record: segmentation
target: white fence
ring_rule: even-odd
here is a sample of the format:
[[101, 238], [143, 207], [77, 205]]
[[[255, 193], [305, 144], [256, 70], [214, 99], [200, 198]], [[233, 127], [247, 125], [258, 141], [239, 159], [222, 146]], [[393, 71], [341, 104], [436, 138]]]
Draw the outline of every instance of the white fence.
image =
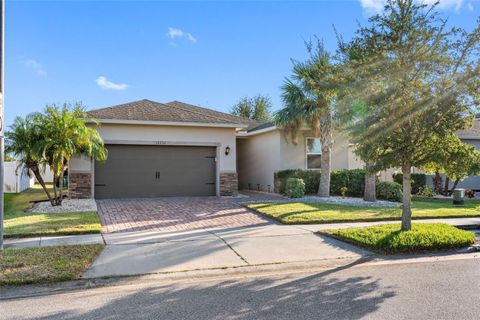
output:
[[16, 193], [21, 192], [33, 186], [35, 182], [33, 175], [29, 177], [23, 165], [22, 165], [17, 161], [10, 161], [4, 163], [4, 191], [7, 193]]

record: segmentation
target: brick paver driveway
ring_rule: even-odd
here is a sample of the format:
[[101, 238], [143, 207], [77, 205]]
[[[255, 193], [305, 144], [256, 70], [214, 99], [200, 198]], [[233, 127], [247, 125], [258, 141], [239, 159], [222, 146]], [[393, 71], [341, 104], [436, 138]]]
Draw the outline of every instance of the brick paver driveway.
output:
[[220, 227], [237, 227], [268, 224], [270, 221], [248, 210], [240, 205], [237, 200], [225, 198], [209, 197], [168, 197], [170, 198], [122, 199], [113, 199], [97, 200], [98, 211], [100, 216], [104, 232], [116, 232], [149, 230], [166, 232], [181, 231]]

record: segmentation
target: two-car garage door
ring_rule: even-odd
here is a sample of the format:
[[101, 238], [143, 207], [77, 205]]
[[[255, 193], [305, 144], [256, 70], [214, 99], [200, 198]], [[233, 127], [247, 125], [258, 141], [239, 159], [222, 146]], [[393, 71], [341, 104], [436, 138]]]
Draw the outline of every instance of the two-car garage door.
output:
[[112, 198], [143, 197], [179, 196], [210, 196], [216, 194], [216, 166], [215, 161], [216, 147], [189, 146], [115, 145], [107, 145], [108, 153], [108, 160], [103, 163], [95, 163], [95, 197], [99, 199]]

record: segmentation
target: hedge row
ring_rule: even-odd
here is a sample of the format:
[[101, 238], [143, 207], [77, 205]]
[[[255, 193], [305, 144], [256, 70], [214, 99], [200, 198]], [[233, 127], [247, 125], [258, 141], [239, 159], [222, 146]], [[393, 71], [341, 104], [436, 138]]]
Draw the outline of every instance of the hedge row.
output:
[[[331, 172], [330, 191], [331, 195], [341, 195], [341, 187], [347, 187], [347, 196], [358, 197], [362, 197], [364, 192], [365, 171], [362, 169], [354, 169], [352, 170], [336, 170]], [[288, 178], [298, 178], [303, 180], [305, 184], [305, 190], [306, 194], [316, 194], [319, 187], [320, 175], [319, 171], [295, 169], [290, 169], [277, 172], [275, 178], [277, 181], [278, 191], [283, 194], [285, 193], [286, 182]]]
[[[425, 174], [419, 173], [412, 173], [411, 176], [411, 185], [412, 191], [411, 189], [412, 194], [418, 194], [421, 189], [426, 186], [427, 180], [427, 178]], [[403, 174], [401, 173], [397, 173], [392, 175], [393, 180], [401, 185], [403, 185]]]
[[[363, 197], [364, 193], [365, 171], [362, 169], [354, 169], [352, 170], [336, 170], [331, 172], [330, 191], [331, 195], [342, 195], [341, 188], [346, 186], [347, 190], [346, 195], [353, 197]], [[275, 175], [275, 183], [277, 191], [283, 194], [286, 194], [286, 188], [287, 180], [291, 178], [303, 180], [305, 185], [305, 194], [316, 194], [319, 188], [320, 172], [318, 171], [295, 169], [278, 171]], [[393, 201], [401, 201], [401, 185], [395, 182], [377, 182], [377, 188], [376, 192], [378, 198]]]

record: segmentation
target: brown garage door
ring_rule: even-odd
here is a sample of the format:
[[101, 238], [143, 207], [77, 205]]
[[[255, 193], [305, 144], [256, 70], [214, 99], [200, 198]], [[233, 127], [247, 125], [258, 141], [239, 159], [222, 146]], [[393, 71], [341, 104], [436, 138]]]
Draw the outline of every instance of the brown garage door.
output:
[[181, 146], [154, 146], [132, 145], [107, 145], [108, 153], [108, 160], [103, 163], [95, 163], [95, 197], [100, 199], [107, 198], [144, 197], [177, 196], [210, 196], [216, 194], [215, 181], [215, 147]]

